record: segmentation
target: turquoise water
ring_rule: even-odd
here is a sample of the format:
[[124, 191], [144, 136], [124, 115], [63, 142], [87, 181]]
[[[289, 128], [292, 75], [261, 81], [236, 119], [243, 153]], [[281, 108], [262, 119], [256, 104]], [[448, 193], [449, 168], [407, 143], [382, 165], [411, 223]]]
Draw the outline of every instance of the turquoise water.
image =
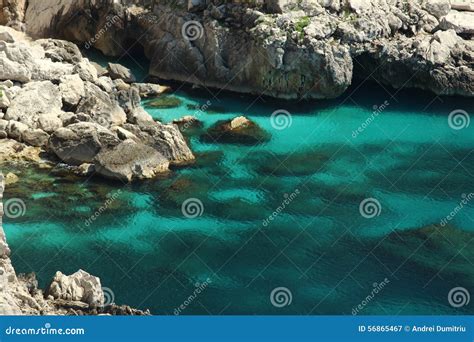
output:
[[[216, 98], [206, 90], [194, 91], [182, 88], [170, 95], [182, 100], [180, 107], [160, 110], [144, 107], [157, 119], [168, 122], [185, 115], [193, 115], [203, 122], [203, 129], [189, 129], [184, 132], [197, 156], [196, 165], [177, 169], [167, 178], [125, 185], [96, 178], [86, 179], [63, 175], [57, 170], [17, 170], [21, 181], [7, 188], [6, 197], [21, 197], [27, 205], [26, 215], [17, 219], [7, 219], [5, 224], [15, 266], [19, 272], [36, 272], [43, 287], [57, 269], [70, 274], [80, 268], [100, 277], [104, 286], [112, 289], [117, 303], [150, 309], [155, 314], [172, 314], [204, 283], [206, 288], [185, 306], [182, 314], [349, 314], [372, 292], [375, 283], [390, 282], [361, 310], [359, 314], [474, 314], [472, 303], [457, 309], [449, 305], [448, 292], [459, 285], [473, 292], [474, 278], [473, 266], [474, 206], [468, 202], [444, 228], [440, 223], [473, 190], [474, 142], [473, 125], [458, 131], [449, 127], [447, 116], [452, 110], [460, 108], [472, 113], [473, 100], [458, 98], [437, 98], [424, 92], [400, 91], [392, 99], [381, 86], [353, 86], [342, 99], [331, 101], [309, 102], [286, 102], [213, 92]], [[246, 145], [207, 143], [201, 137], [205, 130], [218, 121], [232, 118], [244, 114], [272, 136], [269, 141], [258, 145]], [[271, 304], [270, 294], [276, 287], [286, 287], [292, 294], [292, 304], [279, 308]], [[359, 205], [365, 198], [376, 198], [382, 209], [377, 217], [365, 218], [360, 214]], [[292, 125], [280, 131], [272, 126], [271, 113], [282, 108], [291, 113]], [[182, 204], [189, 199], [198, 199], [203, 205], [202, 215], [191, 219], [182, 214]], [[353, 132], [386, 100], [390, 104], [354, 139]], [[94, 221], [90, 219], [108, 198], [115, 199]], [[206, 112], [199, 110], [205, 103], [212, 104]]]

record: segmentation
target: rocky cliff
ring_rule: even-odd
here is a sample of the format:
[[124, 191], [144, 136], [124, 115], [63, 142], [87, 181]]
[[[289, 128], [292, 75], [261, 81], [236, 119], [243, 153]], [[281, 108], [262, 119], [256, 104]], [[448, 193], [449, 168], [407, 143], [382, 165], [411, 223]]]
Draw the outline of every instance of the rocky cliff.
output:
[[80, 314], [141, 315], [146, 315], [150, 313], [133, 309], [127, 306], [118, 306], [106, 300], [99, 278], [93, 276], [81, 270], [69, 276], [57, 272], [47, 289], [43, 291], [39, 289], [34, 274], [17, 276], [10, 259], [10, 252], [2, 225], [2, 220], [4, 213], [3, 201], [4, 183], [4, 177], [0, 172], [0, 315], [76, 315]]
[[474, 71], [473, 12], [452, 10], [449, 0], [357, 0], [249, 1], [246, 6], [234, 1], [210, 0], [132, 0], [75, 1], [71, 0], [31, 0], [24, 14], [24, 30], [36, 37], [56, 37], [70, 40], [88, 47], [92, 46], [110, 55], [120, 55], [137, 46], [142, 46], [151, 63], [150, 74], [157, 77], [241, 92], [262, 94], [283, 98], [333, 98], [345, 91], [354, 78], [373, 79], [396, 88], [413, 87], [429, 90], [437, 94], [474, 96]]

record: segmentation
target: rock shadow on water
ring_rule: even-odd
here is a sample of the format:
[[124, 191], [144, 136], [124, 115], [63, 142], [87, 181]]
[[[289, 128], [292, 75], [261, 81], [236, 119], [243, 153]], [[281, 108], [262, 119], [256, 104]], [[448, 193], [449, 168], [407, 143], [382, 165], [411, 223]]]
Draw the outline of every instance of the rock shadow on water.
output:
[[460, 194], [466, 192], [466, 184], [472, 183], [472, 173], [470, 170], [474, 170], [474, 154], [471, 153], [473, 149], [461, 148], [449, 152], [440, 146], [434, 146], [430, 144], [424, 144], [417, 147], [415, 153], [386, 152], [391, 154], [396, 163], [388, 167], [384, 170], [378, 170], [371, 169], [367, 170], [366, 174], [372, 186], [390, 188], [396, 188], [398, 191], [406, 193], [420, 193], [424, 195], [429, 192], [432, 197], [444, 198], [448, 195], [457, 198]]
[[213, 104], [201, 103], [199, 104], [187, 104], [186, 107], [188, 110], [196, 112], [204, 112], [208, 114], [227, 114], [229, 111], [228, 107], [224, 106], [220, 106]]
[[330, 155], [324, 152], [314, 151], [299, 152], [284, 154], [277, 154], [267, 151], [252, 152], [244, 160], [244, 162], [254, 169], [258, 174], [266, 176], [284, 177], [289, 176], [306, 176], [314, 174], [324, 169], [326, 163], [330, 161]]
[[404, 277], [409, 278], [414, 272], [427, 283], [431, 281], [435, 283], [445, 282], [468, 285], [472, 288], [474, 284], [474, 277], [472, 273], [472, 263], [474, 259], [474, 232], [462, 230], [453, 226], [436, 224], [424, 227], [394, 232], [378, 241], [371, 241], [374, 246], [373, 252], [392, 272], [396, 272], [396, 276], [400, 278]]

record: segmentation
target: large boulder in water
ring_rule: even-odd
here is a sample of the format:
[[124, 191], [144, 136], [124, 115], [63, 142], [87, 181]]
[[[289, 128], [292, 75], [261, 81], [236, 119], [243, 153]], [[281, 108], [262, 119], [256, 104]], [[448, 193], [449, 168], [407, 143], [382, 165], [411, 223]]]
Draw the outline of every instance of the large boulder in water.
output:
[[261, 128], [255, 123], [248, 119], [242, 116], [229, 120], [219, 121], [209, 129], [202, 139], [207, 142], [232, 143], [250, 145], [254, 145], [266, 142], [270, 139], [270, 135]]
[[179, 129], [176, 125], [166, 125], [159, 122], [140, 122], [136, 125], [128, 124], [123, 125], [124, 128], [135, 135], [139, 140], [145, 144], [153, 147], [169, 160], [171, 164], [178, 165], [183, 165], [191, 163], [195, 160], [195, 158], [187, 143]]
[[147, 179], [152, 178], [159, 174], [169, 170], [169, 161], [160, 153], [155, 149], [130, 139], [128, 139], [111, 149], [103, 149], [96, 157], [94, 161], [97, 173], [105, 177], [127, 181], [131, 181], [137, 179]]

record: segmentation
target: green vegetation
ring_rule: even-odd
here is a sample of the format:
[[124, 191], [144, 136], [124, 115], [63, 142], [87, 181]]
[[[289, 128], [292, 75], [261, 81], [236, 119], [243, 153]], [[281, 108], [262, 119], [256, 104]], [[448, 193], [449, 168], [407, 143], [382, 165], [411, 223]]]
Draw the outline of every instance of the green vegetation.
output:
[[310, 23], [310, 18], [307, 16], [303, 16], [305, 17], [301, 17], [295, 24], [295, 30], [300, 33], [303, 33], [304, 28], [308, 26]]
[[295, 29], [299, 34], [302, 39], [304, 36], [304, 28], [308, 26], [310, 23], [310, 18], [307, 16], [303, 16], [305, 17], [301, 17], [295, 24]]

